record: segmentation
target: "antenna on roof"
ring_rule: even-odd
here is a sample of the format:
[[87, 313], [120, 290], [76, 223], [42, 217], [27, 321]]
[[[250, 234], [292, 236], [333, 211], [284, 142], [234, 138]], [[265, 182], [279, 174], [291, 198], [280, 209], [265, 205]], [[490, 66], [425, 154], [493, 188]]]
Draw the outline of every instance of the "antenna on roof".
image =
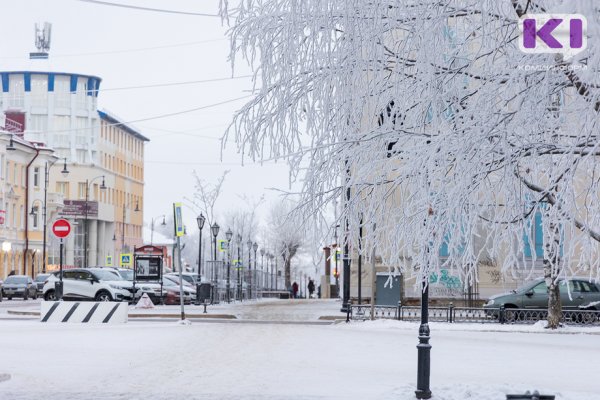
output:
[[48, 52], [50, 48], [51, 38], [51, 30], [52, 24], [45, 21], [42, 28], [41, 24], [35, 23], [35, 45], [38, 51], [30, 53], [30, 59], [48, 59]]

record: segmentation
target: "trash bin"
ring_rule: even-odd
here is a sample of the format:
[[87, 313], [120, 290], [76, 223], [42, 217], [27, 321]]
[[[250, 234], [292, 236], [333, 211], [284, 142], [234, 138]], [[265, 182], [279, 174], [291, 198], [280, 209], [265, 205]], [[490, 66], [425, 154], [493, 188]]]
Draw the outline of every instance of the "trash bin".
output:
[[61, 281], [55, 281], [55, 299], [58, 300], [62, 300], [63, 292], [63, 282]]
[[211, 301], [212, 286], [214, 286], [210, 283], [208, 283], [204, 282], [206, 283], [201, 283], [197, 284], [197, 298], [200, 305], [206, 301], [209, 302]]

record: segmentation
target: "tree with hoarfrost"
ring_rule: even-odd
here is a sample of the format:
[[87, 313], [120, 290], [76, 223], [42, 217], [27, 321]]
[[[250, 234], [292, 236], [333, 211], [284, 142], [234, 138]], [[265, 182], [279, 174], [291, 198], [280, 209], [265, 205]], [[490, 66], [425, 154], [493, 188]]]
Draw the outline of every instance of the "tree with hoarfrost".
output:
[[305, 236], [302, 222], [297, 214], [293, 212], [297, 205], [289, 199], [275, 203], [272, 207], [268, 219], [268, 227], [266, 231], [266, 242], [273, 246], [273, 250], [272, 254], [283, 261], [284, 268], [285, 288], [291, 289], [291, 266], [292, 260], [297, 254], [305, 242]]
[[[302, 203], [304, 215], [316, 215], [336, 198], [344, 198], [343, 217], [348, 220], [346, 238], [354, 249], [358, 249], [358, 225], [364, 224], [361, 252], [368, 256], [376, 245], [384, 263], [394, 271], [417, 277], [417, 285], [444, 266], [460, 276], [464, 286], [478, 279], [478, 264], [492, 264], [508, 275], [534, 275], [541, 264], [550, 295], [548, 327], [558, 327], [561, 312], [559, 280], [577, 274], [597, 281], [600, 277], [600, 238], [599, 177], [600, 54], [597, 40], [600, 36], [600, 5], [589, 0], [247, 0], [237, 2], [221, 0], [221, 16], [230, 25], [232, 63], [241, 57], [249, 62], [256, 72], [255, 97], [238, 111], [226, 137], [236, 141], [241, 151], [254, 159], [285, 158], [295, 172], [303, 171]], [[587, 49], [567, 58], [557, 54], [526, 54], [519, 49], [519, 19], [529, 13], [577, 13], [587, 17]]]

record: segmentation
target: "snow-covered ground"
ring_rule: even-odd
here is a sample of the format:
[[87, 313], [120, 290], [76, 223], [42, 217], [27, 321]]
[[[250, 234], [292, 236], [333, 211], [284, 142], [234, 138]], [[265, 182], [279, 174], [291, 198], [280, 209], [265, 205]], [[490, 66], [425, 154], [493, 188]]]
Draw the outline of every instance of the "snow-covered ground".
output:
[[[251, 321], [313, 321], [321, 315], [339, 315], [339, 301], [270, 301], [251, 304], [221, 305], [222, 311], [235, 312], [239, 320], [210, 323], [194, 319], [191, 325], [180, 325], [172, 320], [134, 321], [121, 325], [42, 324], [36, 320], [0, 320], [0, 374], [10, 374], [10, 379], [0, 383], [0, 399], [35, 399], [52, 397], [59, 399], [268, 399], [413, 399], [416, 382], [417, 338], [418, 324], [393, 321], [374, 321], [320, 325], [257, 323]], [[557, 333], [545, 330], [540, 326], [517, 326], [501, 327], [509, 332], [498, 331], [499, 325], [456, 324], [452, 325], [432, 323], [431, 388], [436, 400], [504, 400], [507, 393], [519, 393], [534, 389], [557, 396], [557, 400], [600, 400], [600, 348], [600, 328], [568, 328]]]

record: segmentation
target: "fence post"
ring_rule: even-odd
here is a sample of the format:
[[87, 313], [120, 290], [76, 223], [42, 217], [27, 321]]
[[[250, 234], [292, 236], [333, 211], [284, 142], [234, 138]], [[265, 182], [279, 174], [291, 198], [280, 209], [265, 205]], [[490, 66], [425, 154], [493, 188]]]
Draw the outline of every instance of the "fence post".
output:
[[401, 316], [402, 306], [401, 301], [398, 302], [397, 311], [397, 320], [401, 320]]
[[501, 305], [499, 309], [499, 322], [502, 324], [506, 323], [505, 322], [505, 309], [504, 305]]
[[449, 305], [449, 313], [448, 315], [449, 323], [453, 323], [453, 313], [454, 307], [452, 302], [450, 302]]

